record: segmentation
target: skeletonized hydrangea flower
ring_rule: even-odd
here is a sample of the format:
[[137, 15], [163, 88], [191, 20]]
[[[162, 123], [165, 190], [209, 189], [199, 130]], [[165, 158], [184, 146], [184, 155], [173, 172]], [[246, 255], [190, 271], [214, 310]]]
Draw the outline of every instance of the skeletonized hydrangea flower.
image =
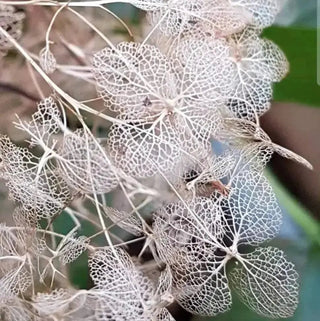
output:
[[82, 129], [79, 129], [74, 132], [64, 135], [63, 141], [58, 153], [60, 156], [58, 159], [59, 168], [68, 185], [74, 190], [89, 194], [96, 193], [106, 193], [112, 190], [118, 185], [118, 181], [114, 167], [109, 158], [105, 148], [94, 138], [92, 134]]
[[55, 57], [51, 51], [49, 45], [48, 47], [46, 46], [41, 50], [39, 54], [40, 64], [45, 73], [50, 74], [54, 72], [56, 70], [57, 66], [57, 62]]
[[18, 118], [18, 122], [15, 123], [16, 127], [21, 130], [25, 131], [31, 137], [30, 142], [30, 146], [33, 147], [39, 145], [46, 151], [52, 144], [52, 136], [60, 131], [61, 114], [53, 98], [49, 97], [44, 99], [37, 104], [37, 112], [34, 113], [30, 121], [25, 121]]
[[7, 294], [6, 292], [4, 296], [0, 295], [0, 314], [3, 318], [3, 320], [10, 321], [33, 321], [33, 316], [31, 312], [21, 299], [19, 297], [12, 295], [13, 296], [8, 296], [8, 292]]
[[97, 303], [95, 314], [97, 320], [132, 321], [130, 320], [145, 321], [153, 320], [158, 321], [175, 321], [169, 313], [165, 306], [171, 303], [173, 298], [170, 294], [171, 280], [169, 271], [165, 270], [159, 280], [159, 285], [157, 286], [134, 265], [129, 255], [121, 249], [113, 249], [98, 251], [91, 257], [89, 263], [90, 271], [90, 275], [96, 287], [92, 291]]
[[[202, 73], [187, 61], [182, 66], [179, 60], [167, 57], [157, 48], [151, 45], [132, 43], [121, 43], [114, 49], [105, 49], [95, 55], [93, 63], [95, 76], [97, 81], [99, 94], [104, 98], [107, 107], [119, 112], [119, 121], [112, 127], [109, 137], [109, 149], [117, 165], [127, 173], [140, 177], [151, 176], [160, 171], [167, 172], [175, 168], [184, 158], [190, 161], [200, 155], [206, 155], [208, 151], [210, 138], [218, 129], [220, 122], [220, 114], [218, 108], [224, 101], [220, 94], [213, 77], [217, 68], [212, 67], [219, 64], [218, 60], [206, 60], [212, 73]], [[202, 59], [206, 56], [203, 52]]]
[[1, 288], [0, 301], [0, 312], [2, 308], [2, 304], [6, 304], [9, 306], [5, 310], [10, 314], [10, 310], [14, 315], [15, 309], [14, 305], [19, 301], [18, 296], [26, 294], [32, 283], [33, 267], [29, 259], [32, 252], [32, 247], [35, 237], [35, 235], [32, 230], [7, 226], [3, 224], [0, 224], [0, 284]]
[[215, 190], [223, 194], [228, 194], [228, 190], [221, 181], [222, 179], [231, 175], [231, 172], [235, 165], [236, 160], [233, 154], [229, 153], [219, 157], [212, 155], [190, 168], [183, 178], [186, 183], [185, 184], [187, 190], [192, 192], [196, 195], [211, 195]]
[[71, 197], [69, 189], [63, 179], [59, 177], [56, 168], [49, 166], [45, 159], [34, 156], [28, 149], [18, 147], [11, 142], [9, 138], [5, 136], [0, 136], [0, 177], [6, 181], [10, 197], [21, 205], [25, 210], [36, 212], [38, 217], [52, 217], [61, 211], [70, 200]]
[[[259, 38], [261, 29], [272, 23], [279, 9], [279, 0], [127, 0], [147, 13], [147, 18], [151, 25], [151, 32], [142, 43], [126, 42], [104, 49], [94, 55], [93, 70], [99, 95], [103, 98], [106, 107], [117, 114], [114, 118], [104, 117], [113, 121], [107, 139], [95, 138], [79, 113], [89, 108], [65, 94], [61, 95], [72, 105], [83, 128], [73, 132], [68, 128], [63, 100], [59, 106], [52, 97], [42, 100], [30, 121], [18, 120], [16, 127], [28, 133], [30, 146], [42, 149], [42, 156], [36, 157], [27, 149], [16, 147], [6, 136], [0, 136], [0, 177], [6, 180], [10, 195], [19, 205], [13, 213], [14, 227], [0, 225], [0, 317], [10, 321], [174, 321], [166, 307], [175, 300], [188, 311], [202, 315], [215, 315], [230, 309], [232, 299], [230, 290], [232, 286], [245, 304], [261, 315], [275, 318], [291, 316], [297, 306], [298, 276], [292, 263], [286, 260], [282, 251], [273, 247], [262, 248], [260, 244], [273, 238], [280, 231], [281, 213], [271, 188], [263, 175], [263, 169], [274, 151], [312, 167], [299, 156], [273, 143], [259, 125], [259, 117], [269, 108], [273, 83], [281, 80], [287, 72], [288, 64], [281, 50], [271, 42]], [[57, 232], [53, 220], [77, 194], [106, 194], [118, 186], [122, 196], [133, 209], [127, 212], [107, 207], [105, 195], [93, 195], [98, 216], [94, 217], [80, 198], [75, 206], [78, 210], [66, 209], [65, 214], [71, 217], [74, 227], [65, 236]], [[90, 250], [89, 267], [94, 286], [91, 290], [75, 290], [66, 282], [67, 288], [53, 288], [66, 270], [65, 265], [76, 260], [86, 249]], [[10, 6], [0, 5], [0, 25], [16, 40], [20, 35], [23, 15]], [[155, 262], [139, 266], [120, 246], [143, 239], [147, 240], [142, 251], [149, 246]], [[40, 52], [40, 65], [45, 73], [52, 73], [58, 65], [48, 43]], [[107, 232], [116, 225], [137, 238], [113, 246], [111, 237], [119, 241], [118, 235]], [[169, 197], [180, 200], [156, 211], [152, 229], [144, 220], [144, 216]], [[221, 156], [212, 155], [211, 138], [228, 144], [228, 150]], [[84, 227], [83, 219], [97, 227], [96, 233], [90, 237], [76, 234]], [[8, 40], [0, 35], [0, 54], [11, 48]], [[45, 284], [49, 277], [52, 285], [42, 293], [36, 293], [38, 282]], [[158, 47], [148, 44], [157, 33], [162, 35]], [[95, 237], [104, 233], [107, 244], [94, 244]], [[153, 267], [153, 263], [164, 263], [166, 268], [162, 271]], [[146, 188], [134, 178], [146, 178]], [[161, 189], [170, 187], [174, 193], [163, 194]], [[45, 230], [41, 221], [50, 221]], [[160, 193], [154, 192], [153, 185], [157, 186]]]
[[206, 315], [214, 315], [228, 309], [230, 305], [231, 297], [228, 289], [226, 277], [222, 274], [218, 272], [221, 268], [221, 262], [223, 258], [216, 257], [217, 243], [216, 238], [222, 235], [222, 226], [220, 225], [219, 214], [216, 204], [209, 199], [201, 197], [190, 201], [171, 204], [156, 214], [153, 227], [155, 240], [160, 258], [170, 267], [173, 277], [173, 292], [178, 303], [191, 313]]
[[[61, 114], [56, 103], [51, 96], [42, 100], [38, 105], [38, 111], [32, 115], [31, 121], [24, 121], [20, 120], [16, 125], [17, 128], [23, 130], [29, 134], [31, 138], [30, 142], [32, 146], [38, 145], [43, 148], [46, 155], [55, 159], [58, 165], [57, 167], [58, 173], [64, 179], [68, 186], [77, 192], [90, 193], [105, 193], [115, 188], [118, 184], [118, 180], [113, 166], [105, 149], [90, 132], [84, 129], [79, 129], [73, 132], [67, 129], [61, 118]], [[60, 141], [53, 139], [54, 135], [63, 132], [63, 137]]]
[[250, 121], [226, 117], [223, 121], [223, 125], [221, 126], [221, 130], [218, 135], [218, 137], [221, 141], [226, 142], [234, 146], [250, 146], [250, 149], [256, 149], [257, 151], [265, 149], [265, 150], [269, 150], [269, 154], [276, 153], [283, 157], [294, 161], [301, 164], [310, 169], [314, 169], [310, 162], [305, 159], [301, 156], [295, 153], [290, 150], [279, 145], [273, 142], [266, 132], [262, 128], [256, 124]]
[[120, 211], [116, 209], [109, 207], [104, 207], [103, 210], [107, 217], [116, 225], [133, 235], [140, 236], [143, 234], [143, 228], [141, 220], [135, 216], [131, 213], [128, 213], [124, 211]]
[[[176, 296], [177, 301], [186, 309], [192, 313], [204, 315], [213, 315], [228, 310], [231, 305], [230, 282], [239, 294], [243, 302], [258, 313], [265, 316], [274, 318], [291, 316], [295, 311], [298, 300], [298, 276], [294, 269], [293, 264], [285, 260], [283, 252], [274, 248], [259, 248], [248, 254], [243, 252], [242, 245], [258, 245], [265, 241], [270, 240], [278, 233], [281, 221], [281, 213], [271, 188], [261, 173], [250, 171], [241, 171], [233, 180], [228, 197], [217, 196], [210, 199], [199, 198], [170, 205], [159, 212], [155, 217], [154, 228], [156, 242], [160, 256], [170, 267], [172, 271]], [[226, 264], [232, 259], [237, 261], [237, 267], [233, 269], [228, 279], [226, 271]]]
[[[0, 4], [0, 27], [10, 34], [10, 36], [17, 40], [20, 38], [22, 32], [23, 22], [25, 16], [23, 12], [18, 12], [13, 6]], [[7, 38], [0, 34], [0, 55], [5, 55], [12, 46], [11, 42]]]
[[262, 144], [248, 142], [244, 145], [240, 145], [230, 146], [225, 150], [223, 154], [219, 156], [211, 155], [194, 166], [190, 167], [184, 175], [182, 180], [176, 184], [177, 189], [184, 192], [186, 199], [198, 196], [204, 196], [209, 197], [214, 194], [218, 193], [223, 196], [227, 197], [229, 193], [233, 180], [241, 171], [248, 170], [259, 172], [261, 173], [270, 160], [274, 150], [269, 146]]
[[76, 320], [83, 321], [92, 321], [96, 320], [93, 315], [95, 313], [93, 312], [95, 305], [94, 301], [89, 298], [88, 291], [82, 290], [67, 289], [59, 288], [61, 289], [56, 289], [49, 293], [39, 293], [33, 297], [32, 304], [40, 320], [50, 321], [62, 319], [66, 321], [72, 321]]
[[251, 120], [255, 120], [269, 109], [272, 96], [272, 86], [273, 82], [278, 82], [282, 80], [287, 73], [289, 68], [287, 59], [279, 47], [269, 40], [259, 38], [259, 34], [260, 30], [250, 28], [246, 28], [243, 32], [232, 35], [228, 39], [231, 54], [230, 58], [233, 63], [234, 74], [232, 78], [233, 82], [233, 86], [228, 96], [229, 100], [228, 107], [237, 117]]
[[148, 12], [148, 18], [153, 26], [158, 26], [163, 33], [175, 36], [192, 29], [199, 24], [203, 25], [203, 28], [213, 29], [219, 34], [225, 35], [240, 31], [247, 25], [251, 25], [262, 28], [271, 25], [275, 17], [279, 10], [279, 5], [278, 0], [219, 0], [198, 0], [194, 1], [178, 0], [146, 1], [148, 0], [132, 0], [132, 4]]
[[71, 235], [68, 235], [67, 239], [60, 242], [58, 249], [58, 254], [60, 262], [65, 265], [74, 261], [87, 249], [87, 245], [89, 244], [89, 240], [86, 236], [82, 235], [78, 237], [77, 237], [75, 233]]
[[[219, 94], [219, 87], [213, 77], [220, 76], [228, 67], [223, 59], [225, 52], [222, 42], [217, 41], [214, 46], [200, 48], [190, 45], [188, 49], [192, 51], [192, 58], [184, 60], [182, 66], [179, 55], [168, 57], [153, 45], [125, 42], [120, 43], [114, 49], [106, 48], [94, 55], [93, 64], [93, 70], [96, 79], [99, 94], [104, 98], [106, 107], [120, 113], [120, 116], [130, 120], [134, 123], [143, 120], [153, 120], [163, 113], [170, 114], [175, 113], [186, 114], [192, 123], [192, 113], [203, 112], [211, 105], [219, 105], [215, 107], [211, 106], [211, 110], [217, 110], [218, 106], [222, 104], [223, 100]], [[200, 66], [195, 66], [194, 60], [205, 59]], [[208, 60], [209, 48], [215, 51], [215, 60], [213, 53]], [[207, 63], [206, 67], [209, 71], [205, 74], [199, 73], [204, 71], [205, 62]]]
[[[272, 83], [281, 81], [288, 72], [288, 62], [283, 52], [272, 42], [266, 39], [258, 38], [262, 30], [248, 27], [240, 32], [221, 39], [216, 37], [212, 31], [205, 31], [202, 29], [197, 29], [185, 35], [178, 43], [177, 48], [182, 47], [180, 57], [182, 56], [184, 60], [188, 59], [190, 66], [193, 61], [193, 68], [199, 68], [199, 64], [203, 63], [204, 66], [202, 72], [208, 72], [215, 75], [215, 79], [221, 93], [224, 94], [228, 102], [228, 107], [236, 117], [252, 120], [256, 120], [270, 108], [270, 103], [272, 96]], [[190, 45], [186, 46], [183, 43], [190, 44], [198, 50], [206, 52], [207, 59], [217, 59], [220, 63], [215, 67], [217, 71], [212, 73], [205, 62], [205, 59], [199, 59], [190, 49]], [[192, 56], [195, 58], [191, 61]]]

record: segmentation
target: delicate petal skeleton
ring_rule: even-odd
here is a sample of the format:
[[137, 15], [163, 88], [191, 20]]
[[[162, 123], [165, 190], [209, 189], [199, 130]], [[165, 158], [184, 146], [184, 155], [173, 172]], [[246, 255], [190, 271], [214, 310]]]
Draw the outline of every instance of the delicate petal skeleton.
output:
[[[289, 70], [284, 52], [269, 40], [261, 38], [262, 29], [271, 25], [280, 9], [279, 0], [123, 0], [146, 12], [146, 24], [141, 27], [141, 34], [148, 34], [137, 42], [128, 25], [103, 5], [116, 2], [111, 0], [70, 1], [66, 3], [54, 1], [15, 1], [18, 6], [50, 8], [43, 19], [55, 10], [46, 33], [46, 45], [35, 54], [18, 42], [23, 29], [22, 22], [27, 14], [14, 8], [9, 1], [0, 1], [0, 54], [4, 56], [14, 47], [27, 60], [31, 77], [40, 96], [44, 96], [33, 67], [52, 90], [52, 95], [40, 101], [31, 119], [18, 118], [14, 124], [27, 138], [28, 147], [19, 147], [6, 136], [0, 134], [0, 178], [6, 182], [9, 197], [17, 204], [10, 221], [0, 224], [0, 317], [10, 321], [85, 321], [175, 321], [169, 305], [177, 303], [192, 314], [214, 316], [231, 308], [232, 301], [231, 287], [248, 307], [266, 317], [285, 318], [293, 315], [298, 303], [298, 274], [281, 249], [260, 246], [278, 235], [281, 223], [281, 212], [275, 196], [263, 172], [274, 152], [312, 169], [312, 165], [302, 157], [272, 141], [260, 126], [260, 117], [270, 108], [273, 82], [280, 82]], [[110, 15], [130, 33], [114, 43], [82, 11], [75, 11], [73, 7], [92, 7], [89, 16], [99, 10]], [[82, 46], [65, 40], [64, 34], [68, 29], [55, 32], [54, 20], [65, 11], [72, 16], [66, 26], [82, 22], [93, 40]], [[95, 84], [97, 98], [83, 100], [73, 97], [64, 86], [70, 79], [58, 83], [55, 76], [76, 77], [84, 87]], [[91, 280], [85, 289], [75, 289], [72, 285], [69, 268], [77, 264], [87, 267]], [[70, 56], [69, 63], [60, 64], [60, 55], [54, 56], [49, 48], [56, 36], [54, 53], [63, 45]], [[94, 39], [91, 30], [105, 42], [99, 51], [92, 53]], [[218, 144], [223, 153], [217, 153], [213, 143]]]

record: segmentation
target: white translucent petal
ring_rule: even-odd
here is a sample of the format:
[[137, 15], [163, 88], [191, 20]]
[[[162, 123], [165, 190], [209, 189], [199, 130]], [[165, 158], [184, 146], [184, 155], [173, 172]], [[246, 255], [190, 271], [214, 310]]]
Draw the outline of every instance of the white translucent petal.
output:
[[40, 64], [45, 73], [50, 74], [54, 72], [56, 70], [57, 66], [56, 58], [55, 57], [48, 47], [44, 47], [40, 52], [39, 54]]
[[74, 261], [87, 249], [87, 245], [89, 244], [89, 240], [86, 236], [82, 235], [78, 237], [75, 235], [71, 235], [67, 240], [60, 251], [59, 252], [59, 259], [62, 264], [67, 264]]
[[69, 289], [59, 288], [60, 289], [55, 289], [49, 293], [42, 293], [40, 292], [32, 298], [32, 305], [37, 312], [38, 315], [42, 318], [48, 317], [49, 320], [53, 317], [63, 317], [65, 321], [80, 320], [93, 320], [90, 318], [85, 318], [85, 316], [90, 317], [89, 311], [92, 315], [95, 304], [90, 299], [85, 291]]
[[264, 28], [270, 26], [274, 21], [276, 16], [281, 8], [279, 0], [229, 0], [235, 6], [239, 6], [244, 8], [252, 14], [253, 20], [252, 24], [258, 27]]
[[259, 38], [260, 29], [248, 27], [241, 32], [233, 35], [229, 37], [229, 41], [231, 54], [230, 58], [234, 63], [233, 87], [229, 94], [229, 108], [237, 117], [251, 120], [255, 120], [269, 109], [272, 96], [272, 83], [280, 80], [288, 73], [288, 62], [283, 52], [274, 44], [271, 41]]
[[190, 277], [188, 281], [189, 281], [186, 287], [181, 289], [179, 294], [177, 296], [177, 300], [181, 306], [191, 313], [206, 316], [213, 316], [225, 312], [231, 308], [231, 295], [227, 279], [224, 273], [225, 271], [216, 273], [213, 271], [207, 271], [207, 276], [205, 271], [194, 270], [193, 273], [200, 273], [201, 277]]
[[59, 151], [60, 158], [58, 160], [59, 167], [63, 176], [70, 187], [75, 190], [90, 194], [95, 193], [99, 194], [108, 192], [115, 188], [118, 184], [118, 182], [114, 167], [111, 162], [104, 146], [100, 145], [90, 132], [89, 134], [84, 130], [80, 129], [76, 131], [65, 135]]
[[102, 251], [97, 251], [89, 260], [90, 274], [97, 288], [95, 288], [98, 305], [95, 313], [97, 320], [106, 320], [111, 319], [116, 321], [131, 320], [148, 321], [153, 319], [158, 320], [171, 320], [168, 315], [167, 311], [163, 311], [163, 305], [161, 299], [161, 293], [157, 294], [156, 288], [151, 280], [135, 267], [129, 255], [124, 251], [118, 248], [115, 248]]
[[219, 239], [223, 232], [223, 227], [220, 223], [220, 215], [219, 204], [215, 203], [212, 199], [198, 197], [190, 201], [171, 204], [161, 210], [156, 214], [153, 226], [155, 239], [160, 257], [170, 267], [173, 278], [173, 285], [175, 298], [184, 308], [193, 313], [205, 315], [215, 315], [220, 312], [226, 311], [230, 307], [231, 301], [231, 297], [224, 271], [226, 262], [225, 257], [225, 252], [219, 250]]
[[237, 175], [233, 180], [230, 189], [230, 193], [227, 199], [222, 200], [223, 207], [226, 217], [227, 225], [232, 235], [232, 241], [238, 244], [258, 244], [273, 238], [278, 234], [281, 225], [282, 217], [281, 210], [271, 187], [267, 180], [260, 171], [250, 171], [244, 170]]
[[123, 211], [120, 211], [110, 207], [103, 207], [104, 211], [109, 218], [110, 218], [112, 222], [131, 234], [138, 236], [142, 234], [143, 232], [142, 224], [140, 220], [133, 214], [128, 213]]
[[16, 122], [16, 127], [27, 132], [31, 138], [31, 146], [39, 145], [41, 143], [48, 147], [50, 145], [50, 141], [51, 135], [59, 133], [60, 127], [59, 125], [61, 116], [60, 112], [53, 98], [49, 97], [44, 99], [37, 105], [38, 109], [32, 116], [31, 122], [19, 120], [18, 124]]
[[56, 168], [47, 163], [39, 165], [40, 159], [31, 154], [28, 149], [15, 146], [6, 136], [0, 136], [0, 155], [1, 161], [0, 176], [7, 181], [7, 185], [9, 190], [9, 196], [28, 211], [34, 211], [38, 217], [52, 217], [61, 211], [70, 200], [71, 196], [69, 189], [63, 179], [59, 176]]
[[233, 270], [230, 275], [233, 285], [235, 289], [244, 303], [259, 314], [271, 318], [287, 318], [293, 315], [297, 307], [298, 301], [298, 275], [294, 268], [294, 265], [286, 260], [282, 251], [275, 248], [270, 247], [266, 248], [259, 248], [249, 254], [242, 256], [241, 265]]

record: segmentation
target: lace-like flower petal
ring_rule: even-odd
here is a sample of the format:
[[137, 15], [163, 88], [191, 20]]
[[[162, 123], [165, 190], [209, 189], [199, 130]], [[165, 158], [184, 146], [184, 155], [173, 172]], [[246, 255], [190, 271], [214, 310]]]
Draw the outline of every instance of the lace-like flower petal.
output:
[[138, 236], [142, 234], [143, 232], [142, 224], [140, 220], [133, 214], [128, 213], [123, 211], [119, 211], [113, 208], [109, 207], [103, 207], [104, 211], [109, 218], [110, 218], [112, 222], [126, 231], [134, 235]]
[[137, 119], [144, 117], [157, 115], [163, 108], [170, 107], [170, 99], [174, 98], [176, 94], [175, 90], [177, 82], [174, 63], [166, 58], [156, 47], [149, 45], [142, 45], [138, 43], [128, 43], [124, 42], [117, 45], [116, 50], [108, 48], [102, 50], [94, 55], [93, 64], [93, 69], [97, 82], [99, 94], [104, 98], [106, 106], [120, 112], [125, 114], [127, 118]]
[[282, 51], [274, 44], [270, 41], [258, 38], [259, 30], [247, 28], [242, 32], [234, 35], [229, 38], [230, 46], [233, 52], [230, 58], [234, 61], [234, 67], [233, 88], [229, 94], [229, 109], [238, 117], [251, 120], [256, 119], [264, 113], [270, 108], [270, 103], [272, 96], [272, 82], [280, 81], [285, 76], [288, 71], [288, 63]]
[[112, 157], [116, 165], [126, 173], [138, 177], [148, 177], [160, 172], [169, 172], [173, 170], [181, 158], [182, 153], [181, 142], [177, 137], [176, 133], [168, 121], [160, 121], [156, 126], [149, 125], [135, 126], [116, 125], [112, 127], [109, 135], [108, 146]]
[[44, 47], [40, 52], [39, 54], [40, 64], [45, 73], [50, 74], [54, 72], [56, 70], [57, 66], [56, 58], [55, 57], [48, 47]]
[[10, 197], [17, 202], [28, 211], [31, 210], [35, 211], [39, 217], [52, 217], [61, 211], [70, 200], [71, 196], [70, 192], [63, 179], [59, 177], [55, 167], [51, 168], [48, 164], [39, 164], [39, 160], [26, 149], [15, 146], [5, 135], [0, 138], [0, 151], [1, 165], [0, 176], [7, 181]]
[[47, 147], [51, 146], [51, 135], [59, 133], [60, 128], [59, 124], [61, 123], [61, 115], [59, 110], [53, 98], [49, 97], [42, 100], [38, 105], [38, 110], [32, 116], [31, 121], [23, 121], [19, 119], [19, 122], [15, 124], [18, 129], [26, 131], [31, 137], [31, 146], [35, 146], [41, 143]]
[[6, 321], [33, 321], [33, 318], [34, 319], [32, 314], [27, 307], [21, 301], [18, 297], [12, 297], [10, 298], [6, 298], [6, 300], [1, 300], [0, 303], [0, 310], [1, 314]]
[[226, 0], [199, 0], [191, 2], [183, 0], [165, 1], [155, 4], [149, 4], [149, 1], [142, 0], [134, 0], [133, 4], [142, 9], [148, 11], [148, 18], [152, 25], [158, 25], [161, 31], [169, 35], [173, 35], [175, 36], [192, 29], [199, 24], [204, 24], [208, 27], [224, 34], [229, 34], [244, 28], [246, 24], [253, 22], [252, 14], [247, 9], [240, 6], [237, 6]]
[[[214, 316], [220, 313], [223, 313], [227, 311], [231, 308], [231, 295], [227, 279], [225, 275], [225, 271], [218, 271], [219, 267], [218, 264], [213, 271], [209, 268], [200, 270], [192, 270], [188, 279], [188, 285], [184, 288], [181, 289], [181, 293], [177, 295], [177, 300], [181, 306], [191, 313], [206, 316]], [[200, 277], [193, 278], [192, 275], [197, 273], [201, 273]]]
[[49, 321], [53, 317], [63, 317], [67, 321], [77, 320], [81, 321], [88, 320], [93, 320], [92, 315], [95, 304], [89, 297], [88, 293], [80, 290], [76, 291], [72, 289], [65, 289], [61, 288], [59, 289], [55, 289], [49, 293], [39, 293], [33, 297], [32, 304], [34, 308], [37, 312], [42, 321], [47, 316]]
[[68, 185], [74, 190], [89, 194], [96, 193], [100, 194], [109, 192], [117, 186], [118, 182], [113, 165], [112, 164], [104, 147], [98, 143], [93, 136], [80, 129], [72, 133], [66, 134], [64, 137], [63, 143], [59, 151], [60, 158], [58, 160], [59, 167]]
[[[126, 173], [139, 177], [151, 176], [160, 171], [165, 172], [172, 171], [179, 167], [183, 158], [187, 158], [189, 162], [197, 156], [206, 154], [209, 146], [210, 137], [218, 130], [220, 122], [220, 115], [218, 111], [218, 106], [222, 101], [218, 91], [210, 87], [212, 80], [209, 73], [205, 74], [203, 68], [192, 71], [192, 64], [188, 61], [184, 62], [183, 69], [177, 58], [173, 60], [166, 57], [155, 46], [129, 43], [120, 43], [115, 50], [105, 49], [96, 55], [94, 61], [94, 69], [100, 93], [109, 106], [110, 102], [120, 113], [119, 124], [113, 126], [109, 138], [109, 148], [116, 165], [123, 169]], [[218, 61], [211, 63], [217, 65]], [[211, 68], [212, 73], [216, 70]]]
[[242, 265], [232, 271], [230, 277], [235, 289], [244, 303], [259, 314], [271, 318], [287, 318], [293, 315], [298, 303], [298, 274], [294, 269], [294, 265], [286, 260], [282, 251], [275, 248], [270, 247], [266, 248], [259, 248], [249, 254], [243, 256]]
[[223, 141], [236, 146], [238, 145], [251, 154], [260, 155], [258, 158], [263, 159], [263, 164], [266, 164], [270, 159], [273, 153], [277, 153], [283, 157], [287, 158], [301, 164], [306, 167], [312, 170], [313, 166], [303, 157], [287, 149], [272, 142], [269, 136], [263, 131], [261, 127], [254, 123], [243, 119], [225, 118], [220, 128], [221, 128], [217, 135]]
[[67, 264], [74, 261], [86, 250], [87, 246], [89, 243], [89, 239], [85, 236], [81, 236], [77, 237], [73, 235], [69, 237], [67, 241], [59, 252], [59, 259], [62, 264]]
[[260, 28], [264, 28], [270, 26], [274, 21], [276, 16], [280, 10], [280, 4], [279, 0], [230, 0], [230, 3], [236, 6], [242, 7], [249, 12], [250, 12], [253, 18], [252, 24]]
[[249, 245], [259, 244], [275, 237], [278, 233], [281, 225], [282, 217], [281, 211], [271, 187], [266, 179], [261, 172], [243, 170], [233, 179], [228, 198], [221, 200], [222, 208], [226, 212], [227, 229], [231, 234], [231, 241], [239, 246], [241, 244], [251, 244]]
[[210, 199], [204, 198], [195, 198], [194, 200], [184, 203], [182, 202], [169, 205], [164, 209], [157, 213], [153, 227], [156, 242], [159, 255], [170, 267], [173, 277], [173, 284], [175, 296], [178, 302], [186, 309], [192, 313], [204, 315], [215, 315], [228, 309], [231, 304], [231, 297], [224, 271], [225, 262], [223, 252], [217, 252], [219, 244], [219, 239], [222, 235], [223, 231], [223, 226], [221, 226], [219, 204]]
[[98, 305], [96, 312], [96, 316], [97, 320], [106, 320], [111, 319], [116, 321], [129, 320], [149, 321], [150, 319], [161, 320], [171, 320], [166, 312], [162, 311], [163, 307], [160, 298], [156, 298], [156, 289], [152, 281], [143, 275], [141, 271], [137, 270], [127, 253], [120, 249], [112, 249], [96, 252], [91, 258], [89, 263], [90, 269], [90, 274], [96, 286]]

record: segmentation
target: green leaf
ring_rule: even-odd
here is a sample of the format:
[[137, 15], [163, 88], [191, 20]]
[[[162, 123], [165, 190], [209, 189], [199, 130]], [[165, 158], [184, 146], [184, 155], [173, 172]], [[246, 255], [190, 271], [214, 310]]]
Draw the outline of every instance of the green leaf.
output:
[[315, 106], [320, 106], [320, 88], [317, 82], [317, 29], [305, 29], [289, 27], [270, 27], [264, 31], [263, 36], [275, 42], [285, 53], [290, 63], [290, 71], [287, 77], [281, 82], [275, 85], [274, 90], [274, 100], [279, 101], [300, 103]]

